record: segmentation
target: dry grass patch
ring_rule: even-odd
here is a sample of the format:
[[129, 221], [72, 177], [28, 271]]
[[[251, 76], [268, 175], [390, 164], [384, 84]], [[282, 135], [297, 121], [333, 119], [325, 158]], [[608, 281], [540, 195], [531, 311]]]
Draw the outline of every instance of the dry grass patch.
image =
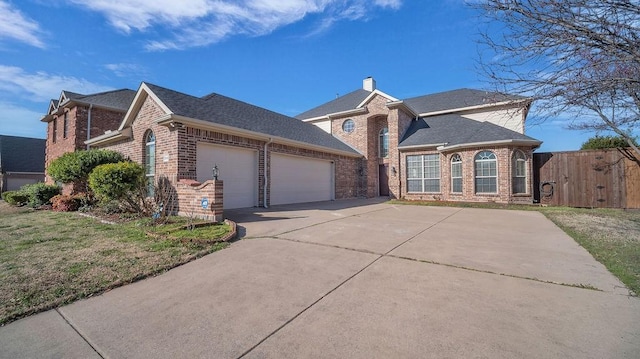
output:
[[618, 277], [626, 286], [636, 294], [640, 293], [640, 212], [609, 209], [581, 209], [558, 207], [559, 208], [547, 207], [539, 210], [560, 227], [593, 255], [595, 259], [604, 264], [608, 270]]
[[[99, 223], [96, 219], [82, 217], [72, 213], [61, 213], [10, 207], [0, 200], [0, 313], [0, 325], [28, 315], [74, 301], [169, 269], [225, 247], [225, 243], [213, 243], [205, 241], [183, 241], [172, 239], [168, 234], [173, 233], [162, 226], [148, 227], [143, 220], [113, 225]], [[204, 228], [196, 237], [210, 239], [229, 232], [228, 226], [219, 226], [208, 231]], [[148, 231], [157, 232], [166, 231], [167, 235], [147, 236]], [[181, 222], [173, 225], [180, 228]]]

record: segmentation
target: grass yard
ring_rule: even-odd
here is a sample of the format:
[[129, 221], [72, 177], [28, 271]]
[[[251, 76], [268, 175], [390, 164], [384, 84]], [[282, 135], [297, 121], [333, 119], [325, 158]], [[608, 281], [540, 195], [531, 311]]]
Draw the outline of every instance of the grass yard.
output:
[[547, 207], [538, 209], [592, 254], [594, 258], [606, 266], [608, 270], [616, 276], [631, 290], [637, 295], [640, 294], [640, 211], [628, 211], [612, 209], [580, 209], [561, 207]]
[[75, 213], [63, 213], [12, 207], [0, 200], [0, 326], [28, 315], [100, 293], [118, 286], [160, 273], [174, 267], [225, 247], [226, 243], [214, 242], [232, 230], [226, 225], [201, 227], [191, 231], [181, 229], [186, 223], [186, 219], [177, 219], [178, 223], [159, 226], [150, 226], [141, 221], [135, 221], [113, 225], [103, 224], [92, 218], [82, 217]]
[[637, 295], [640, 294], [640, 211], [632, 210], [627, 211], [616, 209], [586, 209], [562, 207], [543, 207], [523, 205], [506, 205], [487, 203], [424, 202], [395, 200], [390, 203], [403, 204], [463, 207], [524, 210], [534, 210], [542, 213], [564, 231], [589, 252], [597, 260], [606, 266], [608, 270], [616, 276], [631, 290]]

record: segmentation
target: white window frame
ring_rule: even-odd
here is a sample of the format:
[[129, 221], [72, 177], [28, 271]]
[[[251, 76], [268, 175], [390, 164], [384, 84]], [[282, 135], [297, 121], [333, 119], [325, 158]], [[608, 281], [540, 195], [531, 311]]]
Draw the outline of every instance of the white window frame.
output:
[[[497, 194], [499, 190], [498, 187], [498, 167], [497, 156], [493, 151], [485, 150], [477, 153], [474, 157], [474, 189], [476, 194]], [[493, 180], [493, 186], [495, 186], [495, 191], [489, 191], [479, 190], [479, 187], [486, 187], [485, 183], [481, 186], [478, 185], [478, 180], [487, 180], [485, 179]], [[484, 173], [487, 169], [483, 167], [487, 165], [485, 164], [489, 164], [489, 174]], [[491, 163], [494, 163], [494, 174], [491, 174]], [[478, 163], [482, 166], [481, 170], [483, 173], [479, 174], [478, 167]]]
[[[422, 155], [407, 155], [406, 159], [407, 177], [407, 193], [441, 193], [441, 175], [440, 154], [424, 154]], [[420, 190], [410, 190], [410, 184], [411, 180], [415, 183], [419, 181], [420, 185]], [[427, 191], [427, 189], [433, 182], [437, 182], [437, 191]], [[435, 172], [427, 170], [435, 168]], [[429, 166], [429, 164], [436, 164], [436, 166]], [[415, 164], [419, 164], [416, 168]]]
[[[461, 155], [456, 153], [452, 156], [450, 161], [451, 171], [451, 193], [455, 193], [458, 194], [463, 193], [464, 188], [463, 177], [463, 170], [462, 159]], [[455, 185], [454, 180], [459, 180], [460, 184], [460, 190], [458, 191], [455, 190]], [[454, 166], [459, 167], [459, 176], [454, 176], [455, 171], [454, 170]]]
[[153, 197], [155, 194], [155, 175], [156, 155], [155, 151], [156, 145], [156, 139], [155, 134], [150, 130], [145, 133], [145, 156], [144, 160], [145, 164], [145, 171], [147, 194], [148, 197]]
[[342, 130], [346, 133], [352, 133], [355, 129], [355, 121], [352, 120], [354, 119], [346, 119], [342, 124]]
[[378, 146], [379, 156], [381, 158], [387, 158], [389, 153], [389, 134], [388, 127], [385, 127], [380, 130], [379, 135], [379, 142]]
[[[512, 157], [512, 194], [529, 194], [527, 183], [527, 158], [524, 152], [520, 150], [514, 150]], [[524, 183], [522, 184], [524, 191], [516, 191], [516, 184], [517, 180], [520, 180]]]

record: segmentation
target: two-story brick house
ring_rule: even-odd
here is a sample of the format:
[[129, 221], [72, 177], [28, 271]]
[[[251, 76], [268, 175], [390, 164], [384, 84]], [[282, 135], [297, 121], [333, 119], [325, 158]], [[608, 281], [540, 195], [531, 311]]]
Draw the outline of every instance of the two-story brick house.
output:
[[524, 135], [524, 126], [531, 100], [527, 98], [469, 89], [463, 89], [400, 100], [377, 89], [374, 78], [365, 78], [362, 88], [340, 97], [300, 114], [296, 118], [315, 125], [354, 147], [364, 156], [364, 173], [367, 196], [390, 196], [396, 198], [457, 201], [483, 201], [532, 203], [532, 153], [542, 142]]
[[[65, 153], [88, 148], [85, 142], [91, 138], [99, 135], [110, 129], [117, 128], [122, 120], [135, 95], [135, 91], [127, 89], [110, 91], [86, 95], [62, 90], [59, 99], [51, 99], [47, 113], [40, 121], [47, 123], [47, 130], [45, 164], [45, 168], [55, 159]], [[47, 178], [47, 182], [52, 183], [51, 179]]]
[[[214, 93], [198, 97], [143, 82], [130, 101], [131, 90], [113, 91], [111, 95], [123, 95], [119, 107], [112, 105], [113, 119], [99, 131], [92, 129], [87, 140], [81, 128], [88, 123], [88, 112], [100, 107], [85, 96], [63, 92], [58, 104], [53, 103], [43, 121], [49, 122], [47, 161], [64, 151], [58, 147], [56, 121], [74, 109], [74, 138], [66, 151], [87, 146], [113, 149], [144, 165], [149, 184], [163, 176], [176, 186], [185, 183], [201, 183], [212, 178], [212, 167], [217, 167], [224, 184], [224, 207], [228, 209], [360, 197], [390, 196], [396, 198], [463, 201], [532, 202], [532, 152], [541, 142], [524, 135], [524, 123], [530, 103], [530, 99], [465, 89], [401, 100], [378, 90], [373, 78], [366, 78], [362, 88], [303, 113], [293, 118]], [[95, 99], [110, 93], [93, 95]]]

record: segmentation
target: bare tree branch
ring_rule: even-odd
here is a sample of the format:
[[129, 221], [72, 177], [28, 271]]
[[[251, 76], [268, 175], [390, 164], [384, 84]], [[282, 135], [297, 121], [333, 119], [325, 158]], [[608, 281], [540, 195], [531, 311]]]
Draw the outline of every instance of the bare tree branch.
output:
[[574, 120], [568, 120], [568, 127], [595, 130], [610, 130], [624, 137], [639, 155], [639, 150], [633, 146], [632, 133], [640, 120], [640, 1], [602, 0], [487, 0], [470, 4], [483, 14], [486, 24], [480, 35], [481, 48], [479, 70], [498, 91], [523, 95], [534, 99], [536, 110], [547, 118], [569, 113]]

